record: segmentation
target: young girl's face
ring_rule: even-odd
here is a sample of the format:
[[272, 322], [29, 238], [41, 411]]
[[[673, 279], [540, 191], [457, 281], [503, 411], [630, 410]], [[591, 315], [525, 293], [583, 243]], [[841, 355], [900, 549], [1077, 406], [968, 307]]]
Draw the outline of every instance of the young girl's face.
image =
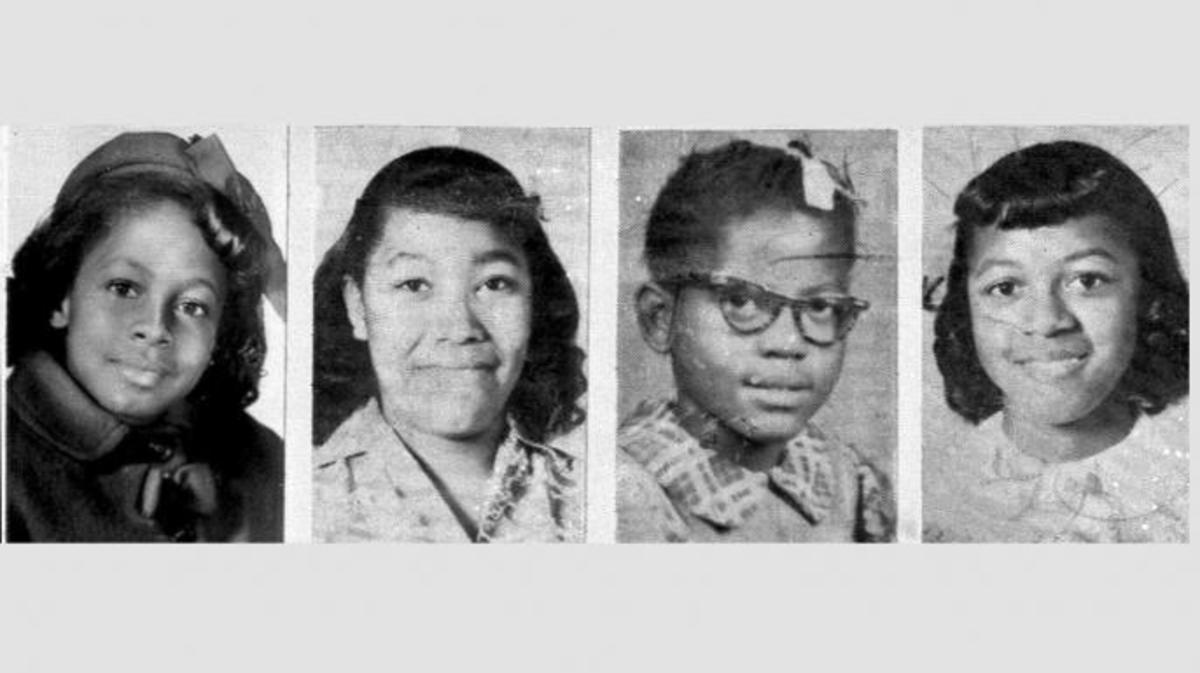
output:
[[136, 425], [152, 421], [195, 389], [212, 356], [225, 293], [225, 268], [205, 242], [190, 214], [175, 202], [163, 201], [118, 214], [109, 231], [84, 257], [67, 297], [51, 317], [52, 326], [65, 329], [65, 362], [67, 369], [98, 404], [122, 420]]
[[[800, 332], [793, 309], [785, 306], [768, 327], [753, 333], [739, 333], [725, 318], [715, 292], [710, 288], [685, 286], [679, 291], [672, 313], [671, 336], [672, 363], [679, 395], [719, 418], [748, 439], [762, 443], [789, 439], [799, 433], [814, 413], [823, 405], [840, 375], [846, 343], [840, 340], [826, 345], [815, 345]], [[818, 257], [824, 255], [845, 255], [852, 252], [852, 239], [846, 229], [804, 213], [767, 210], [732, 222], [723, 227], [715, 257], [714, 275], [730, 276], [755, 283], [787, 297], [807, 299], [847, 297], [850, 261]]]
[[526, 255], [489, 224], [442, 214], [421, 213], [400, 209], [389, 214], [378, 243], [368, 257], [361, 287], [347, 279], [344, 296], [356, 338], [367, 341], [385, 412], [393, 423], [399, 422], [421, 432], [450, 439], [466, 439], [494, 429], [503, 422], [507, 402], [521, 375], [526, 356], [532, 316], [532, 284]]
[[1137, 256], [1124, 240], [1116, 222], [1103, 215], [1089, 215], [1034, 229], [1001, 230], [992, 227], [975, 230], [968, 270], [968, 294], [976, 350], [984, 370], [1003, 393], [1006, 412], [1039, 424], [1059, 426], [1084, 420], [1104, 406], [1129, 365], [1136, 347], [1138, 303], [1140, 277]]

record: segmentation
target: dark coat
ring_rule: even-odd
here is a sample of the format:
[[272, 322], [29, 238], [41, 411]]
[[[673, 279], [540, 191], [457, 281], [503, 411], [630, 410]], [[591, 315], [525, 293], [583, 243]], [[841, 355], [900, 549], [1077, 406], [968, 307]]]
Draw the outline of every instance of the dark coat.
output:
[[239, 409], [214, 418], [181, 413], [147, 428], [126, 426], [98, 405], [50, 355], [40, 352], [19, 361], [8, 380], [8, 452], [6, 540], [13, 541], [155, 542], [160, 541], [282, 541], [283, 447], [280, 438]]

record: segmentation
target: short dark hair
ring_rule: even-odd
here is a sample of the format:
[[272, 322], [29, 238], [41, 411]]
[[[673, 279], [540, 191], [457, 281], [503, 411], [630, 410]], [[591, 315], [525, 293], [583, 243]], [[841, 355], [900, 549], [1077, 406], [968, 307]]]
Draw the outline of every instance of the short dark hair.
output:
[[86, 179], [68, 193], [60, 194], [49, 217], [38, 225], [14, 255], [12, 276], [9, 280], [8, 361], [14, 364], [27, 354], [44, 349], [63, 362], [63, 331], [50, 326], [50, 317], [70, 291], [85, 256], [101, 242], [122, 215], [155, 203], [169, 201], [185, 209], [227, 271], [227, 288], [211, 364], [188, 397], [193, 403], [208, 407], [232, 405], [242, 409], [256, 400], [266, 347], [261, 310], [265, 243], [248, 219], [220, 192], [197, 180], [172, 173], [154, 171], [101, 175]]
[[830, 219], [853, 232], [858, 212], [858, 202], [840, 190], [835, 192], [832, 212], [814, 209], [807, 203], [804, 187], [804, 167], [798, 155], [779, 148], [760, 145], [744, 140], [735, 140], [708, 151], [693, 151], [683, 158], [657, 195], [646, 226], [644, 257], [652, 279], [662, 281], [689, 272], [705, 270], [695, 268], [696, 260], [714, 251], [720, 228], [733, 219], [772, 209], [803, 212]]
[[1188, 291], [1172, 241], [1166, 217], [1155, 195], [1136, 173], [1113, 155], [1097, 147], [1080, 142], [1064, 141], [1032, 145], [1003, 157], [969, 182], [955, 201], [955, 244], [943, 298], [935, 322], [934, 352], [945, 383], [945, 397], [950, 408], [974, 424], [1004, 408], [1002, 393], [986, 374], [976, 355], [967, 291], [967, 267], [975, 230], [991, 226], [1002, 230], [1034, 229], [1089, 215], [1104, 215], [1118, 224], [1139, 262], [1141, 278], [1138, 318], [1138, 344], [1130, 365], [1115, 392], [1136, 410], [1153, 415], [1188, 393]]
[[528, 353], [522, 373], [507, 406], [522, 433], [537, 442], [581, 425], [586, 415], [576, 400], [586, 391], [582, 350], [574, 344], [580, 316], [576, 296], [563, 266], [551, 247], [543, 227], [539, 196], [526, 194], [515, 177], [503, 166], [482, 154], [456, 147], [434, 147], [408, 153], [390, 162], [373, 177], [357, 202], [343, 234], [323, 258], [316, 275], [314, 291], [315, 321], [314, 375], [314, 442], [321, 445], [352, 412], [379, 392], [366, 343], [354, 338], [344, 302], [343, 285], [347, 278], [361, 286], [368, 257], [377, 244], [388, 215], [399, 208], [490, 223], [525, 253], [531, 267], [533, 311]]

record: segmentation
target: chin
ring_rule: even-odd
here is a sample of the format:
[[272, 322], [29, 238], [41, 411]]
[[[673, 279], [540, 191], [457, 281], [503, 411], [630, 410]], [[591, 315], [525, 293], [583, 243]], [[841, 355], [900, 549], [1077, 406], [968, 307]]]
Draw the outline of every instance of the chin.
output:
[[789, 440], [802, 432], [807, 424], [807, 416], [776, 414], [755, 414], [743, 416], [741, 421], [733, 426], [737, 431], [751, 441], [763, 444]]
[[121, 395], [114, 395], [96, 398], [99, 405], [111, 414], [128, 424], [135, 425], [147, 424], [161, 417], [166, 412], [166, 407], [157, 401], [142, 400]]
[[430, 433], [447, 439], [464, 440], [473, 438], [494, 428], [497, 423], [502, 421], [502, 414], [495, 412], [466, 410], [461, 407], [447, 407], [433, 411], [430, 422], [425, 425]]
[[1079, 398], [1059, 399], [1051, 397], [1044, 397], [1038, 405], [1025, 405], [1021, 404], [1008, 406], [1009, 410], [1020, 417], [1039, 425], [1048, 427], [1067, 426], [1086, 419], [1104, 406], [1104, 400], [1078, 399]]

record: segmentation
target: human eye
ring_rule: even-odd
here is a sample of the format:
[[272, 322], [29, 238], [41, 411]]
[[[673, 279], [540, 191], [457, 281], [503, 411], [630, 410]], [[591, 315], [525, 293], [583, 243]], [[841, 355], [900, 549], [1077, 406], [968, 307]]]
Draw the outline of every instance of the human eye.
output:
[[739, 283], [732, 283], [720, 287], [718, 297], [723, 310], [726, 315], [738, 323], [751, 322], [760, 318], [768, 309], [766, 305], [767, 300], [763, 292], [751, 286]]
[[844, 297], [817, 297], [807, 300], [801, 305], [801, 309], [806, 319], [818, 324], [831, 324], [841, 321], [851, 311], [849, 298]]
[[406, 293], [415, 294], [425, 293], [432, 288], [431, 282], [423, 278], [408, 278], [400, 280], [393, 284], [393, 288]]
[[1007, 299], [1015, 297], [1019, 289], [1019, 285], [1017, 281], [1012, 279], [1000, 279], [995, 281], [985, 284], [982, 291], [986, 296], [998, 299]]
[[1069, 278], [1066, 284], [1067, 288], [1082, 294], [1090, 294], [1100, 291], [1116, 282], [1114, 277], [1105, 273], [1094, 271], [1084, 271], [1076, 274]]
[[183, 299], [178, 306], [178, 310], [183, 314], [189, 317], [196, 318], [205, 318], [211, 315], [211, 306], [205, 301], [194, 299]]
[[478, 289], [494, 293], [513, 294], [519, 290], [520, 285], [517, 279], [508, 275], [499, 274], [488, 277], [479, 285]]
[[141, 295], [141, 288], [137, 283], [131, 280], [121, 278], [117, 278], [108, 281], [105, 285], [105, 289], [109, 292], [121, 298], [135, 298]]
[[742, 309], [753, 308], [757, 303], [757, 299], [756, 294], [750, 288], [742, 286], [732, 286], [725, 289], [722, 293], [723, 301], [732, 308]]

